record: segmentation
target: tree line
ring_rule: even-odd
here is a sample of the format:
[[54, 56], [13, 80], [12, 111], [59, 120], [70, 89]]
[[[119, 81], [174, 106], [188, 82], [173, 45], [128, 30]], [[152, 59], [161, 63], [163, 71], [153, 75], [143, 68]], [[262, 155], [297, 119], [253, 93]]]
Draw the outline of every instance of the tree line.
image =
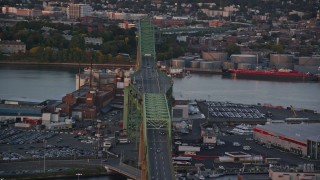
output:
[[[0, 38], [3, 40], [19, 40], [26, 44], [27, 53], [23, 55], [17, 55], [8, 58], [16, 58], [23, 57], [23, 59], [32, 59], [39, 62], [88, 62], [88, 60], [98, 63], [105, 63], [109, 60], [126, 60], [126, 57], [118, 54], [129, 54], [131, 58], [135, 58], [136, 54], [137, 41], [136, 36], [136, 28], [127, 29], [123, 29], [115, 25], [111, 25], [100, 31], [98, 30], [88, 31], [86, 26], [78, 25], [67, 25], [60, 23], [55, 24], [42, 21], [21, 21], [11, 27], [7, 27], [0, 29]], [[102, 38], [102, 44], [100, 45], [86, 44], [84, 40], [85, 37]], [[64, 35], [72, 36], [71, 40], [67, 40]], [[50, 27], [45, 30], [42, 27]]]

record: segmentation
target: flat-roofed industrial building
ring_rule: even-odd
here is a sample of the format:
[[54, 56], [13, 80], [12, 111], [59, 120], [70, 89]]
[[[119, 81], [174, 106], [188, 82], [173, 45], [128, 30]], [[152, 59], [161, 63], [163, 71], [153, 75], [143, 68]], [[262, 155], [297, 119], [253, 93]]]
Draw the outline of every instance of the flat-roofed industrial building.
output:
[[320, 123], [300, 124], [288, 124], [284, 123], [280, 124], [279, 123], [275, 124], [269, 124], [257, 126], [253, 129], [254, 133], [254, 138], [262, 143], [284, 149], [302, 156], [314, 159], [320, 160]]

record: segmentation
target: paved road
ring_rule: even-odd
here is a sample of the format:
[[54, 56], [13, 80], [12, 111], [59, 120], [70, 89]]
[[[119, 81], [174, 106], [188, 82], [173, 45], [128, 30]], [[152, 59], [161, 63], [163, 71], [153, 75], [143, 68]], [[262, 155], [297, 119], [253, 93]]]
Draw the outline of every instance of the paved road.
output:
[[171, 87], [172, 83], [172, 82], [167, 76], [165, 73], [159, 72], [157, 68], [153, 57], [144, 57], [143, 60], [143, 64], [142, 62], [141, 68], [134, 76], [132, 81], [134, 85], [140, 92], [145, 93], [165, 93]]
[[162, 180], [167, 180], [172, 179], [172, 173], [170, 168], [172, 165], [170, 164], [171, 160], [169, 156], [168, 146], [167, 135], [164, 130], [153, 129], [149, 129], [148, 132], [148, 156], [150, 169], [151, 179]]
[[[166, 133], [167, 127], [156, 127], [148, 124], [147, 131], [148, 157], [149, 175], [149, 179], [168, 180], [172, 179], [172, 170], [171, 154], [169, 151], [169, 143], [172, 142], [168, 140], [167, 131]], [[138, 89], [144, 93], [165, 93], [171, 85], [171, 81], [163, 74], [158, 72], [156, 67], [155, 62], [153, 57], [144, 57], [142, 67], [139, 72], [134, 79], [137, 83], [133, 83], [138, 87]]]
[[141, 179], [141, 170], [138, 169], [133, 167], [120, 162], [120, 160], [118, 159], [108, 159], [107, 163], [106, 161], [105, 163], [109, 169], [115, 171], [119, 173], [127, 176], [134, 179]]

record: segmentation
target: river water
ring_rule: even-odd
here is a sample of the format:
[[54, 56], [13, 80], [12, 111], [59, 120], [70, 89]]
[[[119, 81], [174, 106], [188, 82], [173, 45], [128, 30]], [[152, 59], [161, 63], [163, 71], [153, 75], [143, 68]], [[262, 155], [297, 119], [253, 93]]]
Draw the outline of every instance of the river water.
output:
[[228, 101], [236, 103], [253, 104], [262, 103], [260, 104], [268, 103], [274, 106], [282, 106], [287, 107], [291, 105], [295, 108], [302, 108], [315, 110], [320, 112], [320, 83], [314, 82], [286, 82], [264, 81], [254, 80], [232, 79], [222, 78], [221, 75], [214, 75], [192, 74], [192, 78], [174, 79], [174, 95], [176, 99], [203, 99], [215, 101]]
[[[296, 108], [303, 108], [315, 110], [320, 112], [320, 83], [310, 82], [279, 82], [269, 81], [247, 80], [243, 80], [225, 79], [218, 75], [193, 74], [188, 78], [174, 78], [174, 83], [173, 94], [176, 99], [203, 99], [215, 101], [227, 101], [247, 104], [268, 103], [276, 106], [280, 105], [286, 107], [291, 105]], [[8, 66], [0, 65], [0, 98], [4, 99], [13, 98], [26, 98], [40, 101], [48, 99], [61, 99], [66, 93], [74, 91], [76, 87], [75, 76], [77, 68], [58, 68], [35, 66], [29, 66], [25, 67], [17, 66]]]
[[[273, 105], [279, 105], [287, 107], [291, 105], [297, 108], [303, 108], [316, 110], [320, 113], [320, 83], [308, 82], [309, 83], [297, 82], [280, 82], [268, 81], [246, 80], [242, 80], [224, 79], [219, 75], [192, 74], [190, 78], [174, 78], [174, 95], [176, 99], [203, 99], [215, 101], [227, 101], [246, 104], [269, 103]], [[42, 101], [48, 99], [61, 99], [66, 93], [74, 91], [76, 87], [75, 76], [77, 68], [57, 68], [37, 66], [29, 66], [25, 67], [17, 66], [8, 66], [0, 65], [0, 99], [19, 98], [25, 98], [29, 100], [35, 100]], [[121, 177], [104, 177], [95, 177], [87, 178], [83, 177], [80, 179], [94, 180], [107, 179], [114, 180]], [[222, 177], [220, 178], [236, 179], [236, 177]]]

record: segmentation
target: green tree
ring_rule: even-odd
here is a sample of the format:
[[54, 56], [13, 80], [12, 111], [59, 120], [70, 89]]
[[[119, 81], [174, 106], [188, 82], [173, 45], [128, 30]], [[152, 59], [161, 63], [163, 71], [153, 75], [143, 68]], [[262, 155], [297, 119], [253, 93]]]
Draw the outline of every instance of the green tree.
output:
[[293, 21], [296, 22], [300, 21], [301, 20], [300, 16], [297, 15], [297, 14], [293, 14], [288, 16], [290, 17], [288, 19]]
[[284, 52], [284, 47], [280, 44], [275, 44], [271, 46], [271, 51], [272, 49], [275, 53], [276, 52], [280, 54]]
[[84, 37], [80, 35], [76, 35], [74, 36], [73, 36], [70, 42], [69, 47], [72, 48], [79, 48], [84, 50], [85, 48], [85, 44]]
[[112, 31], [108, 30], [106, 31], [104, 31], [101, 35], [104, 41], [109, 41], [113, 40], [113, 35]]
[[235, 44], [232, 44], [227, 46], [225, 51], [227, 52], [229, 56], [233, 54], [240, 54], [240, 47]]

